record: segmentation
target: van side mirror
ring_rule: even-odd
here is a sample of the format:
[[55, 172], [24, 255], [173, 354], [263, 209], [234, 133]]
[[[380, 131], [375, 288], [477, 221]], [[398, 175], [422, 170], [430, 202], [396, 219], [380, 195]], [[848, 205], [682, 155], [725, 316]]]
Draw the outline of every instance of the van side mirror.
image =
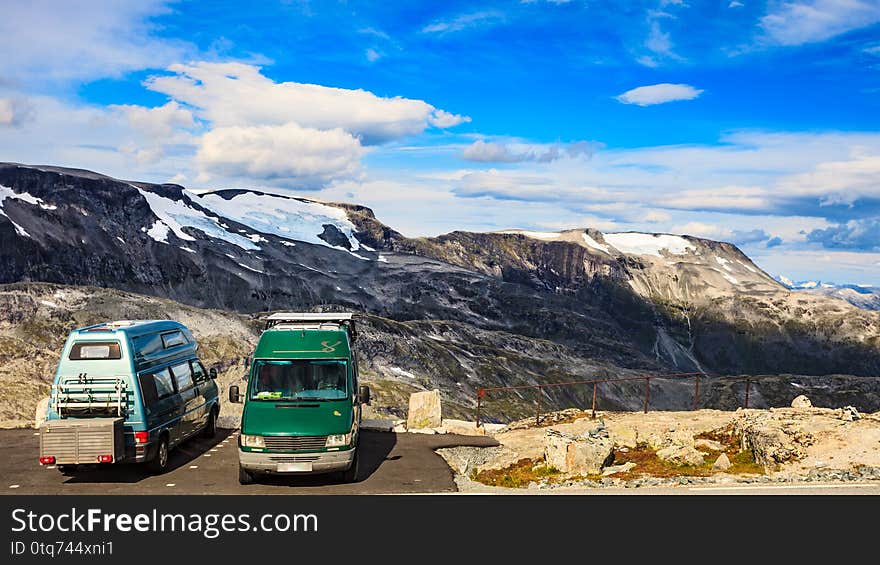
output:
[[236, 385], [231, 385], [228, 392], [229, 396], [229, 402], [234, 403], [240, 403], [240, 396], [239, 387]]
[[359, 399], [360, 403], [365, 404], [370, 404], [371, 395], [369, 386], [363, 385], [359, 387]]
[[209, 375], [211, 379], [216, 379], [217, 377], [217, 372], [216, 368], [213, 368], [213, 367], [209, 369]]

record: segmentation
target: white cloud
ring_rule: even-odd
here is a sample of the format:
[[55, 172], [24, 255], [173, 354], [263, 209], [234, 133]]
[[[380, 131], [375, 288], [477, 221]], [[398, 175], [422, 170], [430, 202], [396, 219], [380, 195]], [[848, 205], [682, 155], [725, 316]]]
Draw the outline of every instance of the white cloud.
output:
[[365, 52], [365, 56], [368, 61], [372, 63], [376, 61], [382, 57], [382, 53], [377, 50], [373, 48], [368, 48]]
[[567, 144], [557, 144], [547, 145], [515, 143], [487, 142], [483, 140], [477, 140], [463, 150], [462, 157], [467, 160], [479, 162], [488, 162], [511, 163], [531, 161], [546, 163], [565, 158], [590, 157], [595, 149], [596, 144], [584, 141]]
[[364, 90], [355, 90], [292, 82], [277, 83], [261, 74], [259, 67], [238, 63], [213, 63], [201, 62], [187, 65], [176, 64], [168, 68], [172, 75], [154, 76], [145, 81], [149, 89], [166, 94], [175, 100], [195, 108], [200, 116], [218, 127], [233, 126], [280, 125], [292, 122], [307, 128], [324, 129], [341, 128], [360, 138], [366, 143], [377, 143], [420, 133], [428, 126], [451, 127], [470, 118], [450, 114], [423, 101], [399, 97], [385, 98]]
[[156, 138], [168, 138], [172, 136], [177, 128], [191, 128], [195, 126], [195, 122], [191, 112], [187, 109], [182, 107], [176, 101], [171, 101], [162, 106], [151, 108], [133, 105], [112, 105], [108, 108], [120, 111], [126, 118], [133, 129], [143, 132], [146, 136]]
[[736, 0], [733, 0], [728, 4], [728, 8], [732, 8], [730, 9], [744, 7], [743, 3]]
[[732, 233], [730, 229], [712, 224], [696, 221], [692, 221], [684, 224], [673, 226], [670, 231], [676, 234], [689, 235], [718, 240], [728, 238]]
[[666, 212], [658, 210], [651, 210], [644, 216], [644, 220], [649, 223], [662, 223], [667, 222], [671, 220], [671, 215]]
[[760, 26], [768, 43], [790, 46], [823, 41], [844, 33], [872, 25], [880, 21], [880, 3], [875, 0], [805, 0], [772, 3], [772, 9], [761, 19]]
[[682, 100], [689, 100], [697, 98], [703, 91], [686, 84], [678, 84], [663, 83], [659, 84], [638, 87], [625, 92], [615, 98], [624, 104], [635, 104], [641, 106], [647, 106]]
[[188, 57], [194, 50], [188, 43], [158, 38], [150, 19], [169, 11], [166, 0], [143, 0], [136, 2], [120, 2], [113, 0], [92, 0], [88, 2], [61, 2], [50, 0], [30, 0], [26, 2], [4, 1], [0, 21], [0, 74], [26, 82], [71, 79], [92, 79], [109, 76], [118, 76], [127, 71], [149, 68], [162, 68], [174, 61]]
[[26, 99], [19, 97], [8, 97], [6, 98], [0, 98], [0, 127], [16, 127], [21, 125], [31, 116], [32, 108]]
[[496, 11], [483, 11], [472, 13], [459, 15], [449, 20], [439, 20], [425, 26], [422, 30], [423, 33], [434, 34], [444, 34], [461, 31], [466, 29], [494, 25], [503, 21], [505, 17], [503, 13]]
[[352, 177], [357, 173], [365, 150], [351, 134], [340, 129], [324, 130], [303, 127], [294, 123], [281, 125], [244, 126], [227, 126], [215, 128], [204, 135], [195, 160], [204, 172], [201, 177], [202, 182], [209, 182], [211, 175], [248, 180], [258, 179], [265, 182], [291, 184], [300, 188], [317, 188], [335, 179]]

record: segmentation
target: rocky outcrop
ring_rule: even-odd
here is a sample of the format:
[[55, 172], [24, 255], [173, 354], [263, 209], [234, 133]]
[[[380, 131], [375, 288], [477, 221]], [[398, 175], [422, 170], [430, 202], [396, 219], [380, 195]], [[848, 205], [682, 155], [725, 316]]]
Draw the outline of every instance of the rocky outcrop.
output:
[[790, 418], [776, 418], [770, 411], [746, 414], [735, 421], [734, 428], [735, 432], [741, 439], [743, 449], [751, 449], [754, 455], [755, 461], [769, 470], [774, 470], [783, 464], [802, 458], [805, 453], [804, 449], [813, 443], [813, 436], [801, 426], [804, 421]]
[[580, 475], [593, 475], [601, 473], [602, 469], [613, 461], [613, 452], [614, 444], [606, 427], [601, 422], [599, 426], [580, 435], [575, 435], [551, 429], [546, 431], [544, 437], [544, 456], [546, 464], [569, 476]]

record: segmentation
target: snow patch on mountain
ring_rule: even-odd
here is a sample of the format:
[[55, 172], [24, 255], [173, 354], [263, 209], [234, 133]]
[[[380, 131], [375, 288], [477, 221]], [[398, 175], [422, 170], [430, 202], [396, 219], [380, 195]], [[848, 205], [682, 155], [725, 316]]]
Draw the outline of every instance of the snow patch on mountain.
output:
[[13, 199], [22, 201], [33, 205], [37, 205], [41, 208], [47, 210], [55, 210], [56, 206], [45, 204], [43, 200], [28, 193], [18, 193], [14, 191], [9, 187], [0, 185], [0, 214], [8, 219], [18, 234], [25, 237], [31, 237], [30, 234], [8, 216], [4, 210], [4, 201], [7, 199]]
[[602, 244], [598, 243], [596, 240], [586, 233], [582, 233], [582, 237], [584, 241], [588, 247], [596, 249], [605, 253], [610, 254], [609, 246]]
[[683, 237], [666, 234], [652, 234], [632, 232], [604, 233], [604, 238], [606, 242], [623, 253], [635, 255], [647, 255], [661, 257], [661, 250], [676, 255], [684, 255], [690, 250], [695, 251], [696, 247]]
[[[229, 232], [221, 227], [218, 220], [191, 206], [184, 200], [172, 200], [133, 185], [147, 201], [152, 211], [160, 219], [146, 232], [155, 240], [166, 244], [169, 230], [180, 239], [186, 241], [197, 240], [183, 231], [183, 227], [188, 227], [200, 230], [208, 236], [223, 240], [244, 249], [253, 250], [261, 249], [250, 239]], [[199, 197], [193, 193], [190, 197], [194, 200]]]
[[325, 230], [326, 225], [332, 225], [347, 238], [352, 251], [357, 251], [361, 246], [354, 234], [356, 229], [344, 210], [314, 202], [306, 202], [293, 198], [276, 195], [245, 192], [226, 199], [216, 193], [203, 194], [198, 199], [198, 203], [220, 215], [240, 223], [260, 232], [274, 235], [284, 239], [301, 241], [346, 251], [350, 250], [342, 247], [331, 245], [319, 237]]

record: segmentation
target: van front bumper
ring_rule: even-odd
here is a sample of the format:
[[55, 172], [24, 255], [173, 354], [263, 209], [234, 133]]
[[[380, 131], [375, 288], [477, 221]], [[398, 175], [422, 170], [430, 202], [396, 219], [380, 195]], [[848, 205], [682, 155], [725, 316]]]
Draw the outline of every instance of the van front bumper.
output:
[[[271, 474], [296, 475], [316, 474], [337, 471], [343, 471], [349, 469], [354, 459], [356, 448], [342, 451], [311, 453], [246, 452], [239, 449], [239, 464], [248, 471]], [[311, 463], [311, 471], [279, 471], [279, 466], [289, 463]]]

